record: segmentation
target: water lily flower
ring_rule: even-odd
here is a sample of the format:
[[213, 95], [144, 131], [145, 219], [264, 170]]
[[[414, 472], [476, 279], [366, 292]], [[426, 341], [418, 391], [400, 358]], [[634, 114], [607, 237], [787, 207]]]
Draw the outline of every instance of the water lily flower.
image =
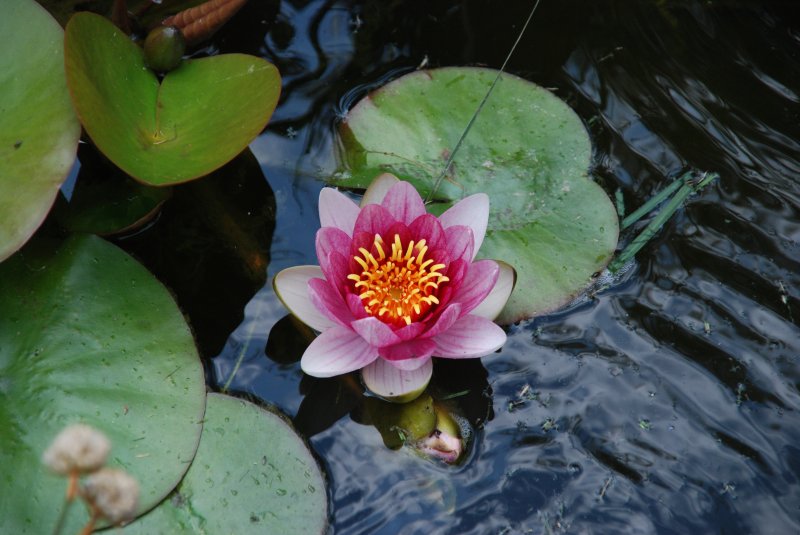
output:
[[275, 291], [290, 311], [303, 322], [321, 333], [309, 346], [301, 358], [301, 368], [311, 376], [328, 377], [359, 370], [368, 389], [383, 398], [406, 401], [412, 399], [426, 387], [432, 374], [432, 357], [457, 359], [480, 357], [498, 350], [504, 343], [507, 335], [492, 320], [501, 312], [513, 288], [514, 274], [512, 267], [492, 260], [474, 260], [486, 232], [489, 212], [489, 197], [481, 193], [464, 198], [438, 217], [427, 213], [422, 199], [412, 185], [386, 173], [377, 178], [366, 191], [361, 207], [332, 187], [321, 190], [319, 205], [321, 227], [316, 236], [316, 251], [320, 265], [291, 267], [280, 272], [274, 279]]

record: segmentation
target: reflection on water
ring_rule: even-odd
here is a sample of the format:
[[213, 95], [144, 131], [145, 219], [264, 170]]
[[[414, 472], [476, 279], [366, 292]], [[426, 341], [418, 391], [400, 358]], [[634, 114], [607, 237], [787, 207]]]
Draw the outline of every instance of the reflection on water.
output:
[[[478, 433], [467, 463], [453, 470], [384, 448], [378, 432], [349, 418], [355, 399], [343, 395], [340, 408], [304, 410], [299, 421], [329, 475], [334, 533], [350, 534], [471, 533], [795, 533], [800, 531], [800, 337], [799, 216], [800, 200], [800, 5], [793, 3], [656, 1], [544, 2], [508, 70], [552, 89], [585, 119], [595, 146], [594, 172], [610, 195], [620, 189], [630, 211], [687, 167], [718, 172], [722, 178], [697, 197], [637, 256], [637, 264], [609, 289], [562, 312], [511, 327], [508, 345], [499, 353], [483, 359], [493, 397], [493, 417]], [[271, 126], [252, 146], [276, 197], [278, 215], [270, 256], [270, 275], [291, 264], [315, 263], [316, 197], [325, 175], [333, 170], [331, 131], [344, 105], [370, 85], [420, 65], [482, 64], [499, 67], [530, 6], [522, 2], [492, 3], [478, 0], [431, 6], [400, 2], [282, 2], [274, 25], [255, 50], [277, 64], [284, 75], [284, 95]], [[215, 374], [222, 384], [240, 355], [246, 358], [231, 386], [275, 403], [297, 416], [304, 393], [319, 392], [336, 401], [337, 383], [304, 381], [290, 350], [264, 358], [268, 331], [285, 313], [268, 285], [249, 303], [244, 320], [215, 362]], [[220, 50], [243, 50], [234, 27], [219, 36]], [[252, 21], [264, 16], [252, 1], [243, 13]], [[283, 322], [278, 332], [295, 333]]]

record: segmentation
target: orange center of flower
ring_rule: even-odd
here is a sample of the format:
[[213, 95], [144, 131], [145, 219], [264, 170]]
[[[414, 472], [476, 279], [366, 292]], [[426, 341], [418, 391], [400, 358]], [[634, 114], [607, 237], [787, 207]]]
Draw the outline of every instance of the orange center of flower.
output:
[[440, 285], [450, 280], [439, 271], [447, 267], [431, 258], [426, 258], [428, 247], [424, 239], [417, 242], [412, 240], [406, 246], [402, 243], [399, 235], [395, 233], [390, 253], [380, 235], [376, 234], [371, 252], [362, 247], [354, 259], [362, 268], [361, 272], [348, 275], [348, 279], [354, 281], [354, 286], [368, 313], [386, 323], [399, 326], [408, 325], [422, 317], [432, 306], [439, 303], [437, 293]]

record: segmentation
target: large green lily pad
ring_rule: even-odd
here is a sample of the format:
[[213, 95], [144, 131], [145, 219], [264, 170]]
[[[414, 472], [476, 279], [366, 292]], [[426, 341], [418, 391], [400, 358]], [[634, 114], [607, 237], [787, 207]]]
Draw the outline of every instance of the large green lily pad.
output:
[[209, 173], [235, 157], [262, 131], [275, 108], [280, 91], [280, 77], [276, 68], [264, 60], [250, 55], [230, 54], [185, 61], [177, 69], [168, 73], [160, 83], [156, 75], [145, 66], [142, 50], [105, 18], [91, 13], [78, 13], [71, 18], [66, 28], [65, 55], [67, 81], [78, 116], [95, 145], [113, 162], [131, 176], [149, 185], [166, 185], [184, 182]]
[[327, 497], [323, 478], [313, 457], [303, 442], [280, 416], [245, 401], [220, 394], [209, 394], [203, 434], [195, 459], [183, 480], [173, 494], [155, 509], [124, 529], [124, 534], [240, 534], [251, 533], [282, 534], [299, 533], [311, 535], [323, 533], [327, 524]]
[[[452, 171], [436, 191], [430, 211], [441, 212], [463, 196], [484, 191], [491, 197], [491, 212], [487, 235], [479, 256], [507, 261], [517, 269], [518, 279], [515, 291], [498, 321], [509, 323], [556, 309], [574, 298], [610, 260], [618, 239], [618, 222], [614, 207], [603, 190], [587, 176], [591, 153], [589, 137], [578, 116], [563, 102], [539, 86], [504, 73], [456, 155]], [[471, 118], [495, 78], [498, 71], [478, 68], [445, 68], [411, 73], [390, 83], [366, 97], [352, 109], [342, 127], [344, 170], [331, 181], [344, 187], [365, 187], [379, 173], [389, 171], [414, 184], [423, 196], [427, 195]]]
[[[139, 264], [116, 247], [96, 237], [80, 236], [59, 244], [36, 239], [0, 267], [0, 475], [3, 498], [0, 502], [0, 522], [4, 533], [27, 534], [51, 533], [63, 504], [65, 479], [49, 473], [39, 459], [57, 433], [69, 423], [85, 422], [103, 431], [112, 440], [111, 465], [121, 467], [136, 477], [141, 486], [140, 513], [154, 506], [176, 486], [193, 458], [200, 437], [205, 401], [204, 374], [188, 327], [168, 291]], [[87, 519], [86, 508], [78, 504], [70, 508], [63, 533], [77, 533]]]
[[56, 21], [33, 0], [3, 0], [0, 4], [0, 33], [4, 42], [0, 49], [0, 170], [0, 262], [11, 255], [27, 241], [45, 218], [75, 158], [80, 129], [66, 87], [63, 62], [63, 31]]

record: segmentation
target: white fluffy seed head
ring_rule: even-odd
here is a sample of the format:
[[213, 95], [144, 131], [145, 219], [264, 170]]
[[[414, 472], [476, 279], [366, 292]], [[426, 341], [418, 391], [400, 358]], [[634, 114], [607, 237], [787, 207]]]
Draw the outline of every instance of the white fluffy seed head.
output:
[[53, 471], [62, 475], [68, 475], [75, 472], [82, 473], [92, 472], [102, 467], [106, 462], [112, 445], [103, 433], [85, 424], [74, 424], [67, 427], [58, 434], [48, 449], [44, 452], [42, 460], [45, 465]]
[[83, 497], [105, 518], [113, 524], [118, 524], [123, 521], [131, 519], [135, 516], [139, 498], [139, 484], [134, 478], [122, 470], [108, 468], [104, 468], [87, 477], [83, 487]]

